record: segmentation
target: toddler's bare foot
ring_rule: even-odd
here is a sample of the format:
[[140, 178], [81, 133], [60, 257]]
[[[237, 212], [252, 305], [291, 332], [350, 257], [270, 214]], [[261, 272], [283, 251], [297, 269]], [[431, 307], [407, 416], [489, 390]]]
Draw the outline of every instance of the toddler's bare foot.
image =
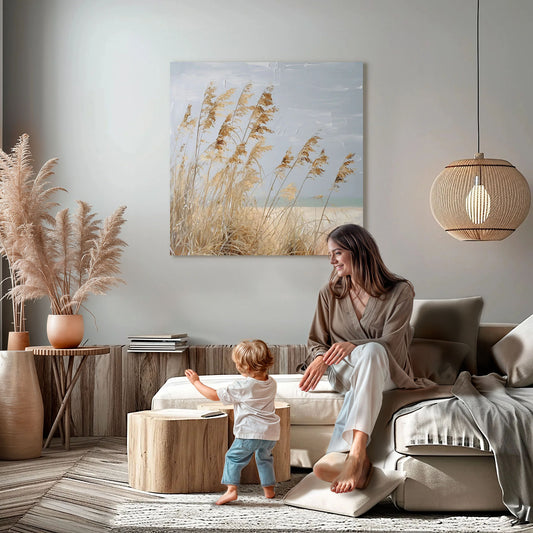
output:
[[233, 501], [237, 500], [238, 496], [238, 491], [236, 486], [231, 486], [231, 485], [227, 487], [227, 491], [216, 501], [216, 505], [222, 505], [227, 503]]
[[273, 486], [266, 486], [268, 487], [263, 487], [265, 497], [271, 499], [275, 497], [275, 491]]

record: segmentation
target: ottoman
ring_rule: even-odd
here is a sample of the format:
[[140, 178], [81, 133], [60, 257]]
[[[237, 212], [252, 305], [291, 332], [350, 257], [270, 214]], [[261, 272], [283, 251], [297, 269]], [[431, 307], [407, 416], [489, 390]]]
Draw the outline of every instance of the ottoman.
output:
[[130, 487], [144, 491], [162, 493], [186, 493], [217, 492], [224, 489], [220, 482], [223, 470], [225, 453], [228, 446], [228, 416], [224, 413], [208, 418], [202, 417], [208, 410], [180, 409], [166, 409], [157, 411], [150, 410], [128, 413], [127, 433], [128, 476]]

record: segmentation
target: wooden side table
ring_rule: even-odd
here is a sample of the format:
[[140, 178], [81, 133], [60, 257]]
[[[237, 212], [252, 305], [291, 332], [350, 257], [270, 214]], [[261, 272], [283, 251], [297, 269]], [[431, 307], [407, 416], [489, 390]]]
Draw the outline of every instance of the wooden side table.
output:
[[228, 432], [228, 416], [224, 413], [208, 418], [201, 417], [202, 413], [193, 409], [164, 409], [133, 412], [128, 413], [127, 445], [128, 455], [128, 479], [131, 487], [145, 491], [161, 493], [185, 493], [218, 492], [224, 488], [221, 483]]
[[[96, 355], [109, 354], [110, 350], [110, 346], [87, 346], [78, 348], [66, 349], [56, 349], [50, 346], [36, 346], [25, 348], [29, 351], [32, 351], [34, 355], [52, 356], [52, 367], [57, 395], [60, 401], [60, 406], [57, 414], [44, 445], [44, 449], [48, 446], [59, 425], [59, 429], [65, 450], [70, 450], [70, 442], [71, 430], [70, 421], [71, 417], [70, 408], [70, 402], [72, 391], [80, 376], [84, 365], [89, 356]], [[75, 357], [82, 357], [82, 358], [73, 376], [74, 362]]]
[[[290, 460], [290, 405], [285, 402], [275, 401], [275, 412], [280, 418], [280, 438], [274, 448], [272, 453], [274, 460], [274, 468], [276, 480], [278, 482], [286, 481], [291, 479]], [[223, 402], [211, 402], [204, 404], [198, 405], [198, 410], [220, 411], [228, 414], [229, 419], [228, 428], [228, 450], [234, 440], [233, 428], [234, 420], [234, 416], [233, 405], [224, 404]], [[249, 464], [242, 470], [241, 477], [241, 483], [246, 484], [258, 484], [260, 481], [254, 455]]]

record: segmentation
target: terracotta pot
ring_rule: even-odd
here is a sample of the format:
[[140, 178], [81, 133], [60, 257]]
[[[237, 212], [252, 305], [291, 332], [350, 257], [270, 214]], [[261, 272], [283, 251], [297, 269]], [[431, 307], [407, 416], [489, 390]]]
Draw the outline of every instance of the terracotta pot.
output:
[[41, 455], [43, 432], [44, 411], [42, 398], [36, 370], [33, 352], [29, 351], [0, 351], [0, 413], [0, 460], [19, 460], [35, 458]]
[[77, 348], [83, 339], [84, 330], [83, 315], [48, 315], [47, 328], [47, 334], [49, 342], [55, 349]]
[[8, 334], [7, 350], [25, 350], [26, 347], [30, 346], [29, 336], [29, 332], [25, 331], [21, 332], [10, 331]]

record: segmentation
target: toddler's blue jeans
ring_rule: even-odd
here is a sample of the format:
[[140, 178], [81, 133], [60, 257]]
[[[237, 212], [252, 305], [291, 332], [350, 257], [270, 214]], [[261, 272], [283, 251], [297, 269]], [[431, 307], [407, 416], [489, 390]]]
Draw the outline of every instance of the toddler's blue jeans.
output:
[[274, 471], [272, 451], [277, 441], [254, 439], [242, 439], [236, 438], [226, 454], [223, 474], [221, 482], [223, 484], [239, 485], [240, 481], [241, 471], [248, 464], [255, 452], [255, 457], [261, 484], [264, 487], [272, 486], [276, 483]]

